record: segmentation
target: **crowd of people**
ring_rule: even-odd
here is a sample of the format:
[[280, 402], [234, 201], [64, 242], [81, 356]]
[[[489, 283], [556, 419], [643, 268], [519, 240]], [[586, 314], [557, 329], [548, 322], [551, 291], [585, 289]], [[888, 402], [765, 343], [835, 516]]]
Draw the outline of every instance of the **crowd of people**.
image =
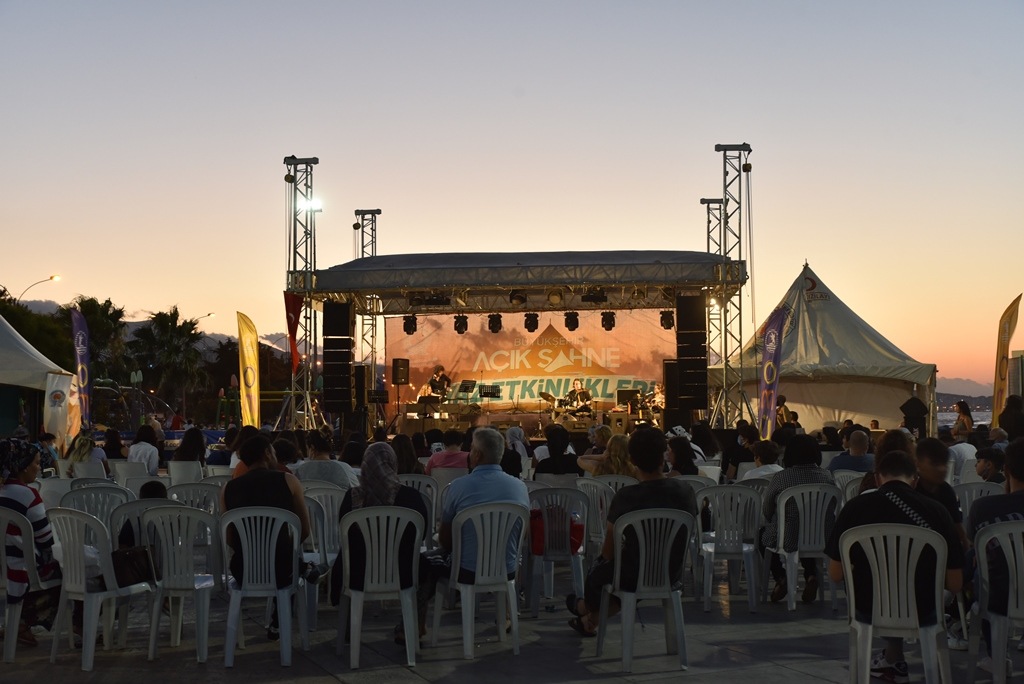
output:
[[[769, 480], [762, 493], [762, 522], [757, 541], [775, 581], [770, 600], [781, 601], [792, 591], [777, 555], [766, 551], [776, 547], [781, 525], [786, 528], [787, 552], [800, 523], [794, 507], [779, 521], [776, 503], [786, 490], [804, 484], [833, 484], [835, 470], [864, 472], [860, 495], [827, 514], [829, 575], [834, 582], [844, 578], [838, 539], [847, 530], [870, 523], [903, 523], [939, 531], [948, 546], [945, 588], [953, 593], [971, 585], [977, 552], [971, 545], [977, 531], [995, 522], [1024, 519], [1024, 414], [1019, 421], [1019, 397], [1010, 397], [1003, 430], [991, 430], [992, 445], [976, 450], [977, 473], [983, 480], [1003, 485], [1005, 493], [979, 499], [970, 511], [963, 511], [948, 478], [949, 468], [955, 468], [960, 435], [917, 439], [906, 429], [887, 430], [872, 440], [872, 429], [853, 424], [817, 439], [789, 427], [790, 416], [767, 441], [750, 424], [738, 424], [735, 441], [723, 446], [706, 423], [668, 433], [642, 426], [629, 435], [615, 434], [605, 425], [591, 430], [589, 447], [578, 455], [567, 430], [557, 423], [545, 428], [545, 444], [534, 448], [520, 427], [509, 428], [504, 435], [490, 427], [390, 436], [381, 431], [369, 438], [357, 433], [338, 443], [330, 430], [268, 432], [251, 426], [227, 431], [224, 450], [210, 450], [200, 429], [187, 430], [172, 460], [228, 465], [233, 477], [222, 489], [222, 510], [257, 505], [277, 507], [297, 514], [303, 540], [311, 526], [303, 494], [302, 480], [330, 481], [347, 491], [339, 509], [329, 513], [336, 525], [347, 512], [374, 506], [403, 506], [421, 514], [431, 530], [432, 516], [418, 492], [400, 482], [403, 474], [429, 474], [437, 468], [466, 468], [467, 474], [452, 481], [441, 512], [436, 549], [419, 555], [412, 539], [400, 559], [402, 586], [412, 586], [414, 564], [418, 564], [419, 635], [426, 634], [425, 617], [437, 580], [452, 573], [452, 523], [458, 513], [480, 503], [512, 503], [530, 508], [524, 477], [547, 474], [580, 476], [627, 475], [638, 481], [617, 491], [608, 511], [605, 544], [591, 563], [582, 596], [568, 595], [569, 627], [586, 638], [597, 631], [601, 589], [613, 577], [614, 522], [625, 513], [652, 508], [673, 508], [708, 519], [706, 505], [685, 477], [710, 463], [720, 464], [722, 484], [753, 477]], [[0, 441], [0, 505], [26, 516], [33, 528], [36, 558], [28, 560], [10, 552], [22, 546], [8, 529], [8, 602], [25, 601], [19, 643], [33, 645], [32, 625], [52, 625], [55, 592], [27, 593], [26, 563], [35, 563], [43, 577], [60, 576], [51, 552], [53, 537], [39, 493], [32, 485], [43, 466], [53, 460], [52, 435], [42, 434], [36, 442], [15, 438]], [[69, 453], [72, 464], [123, 458], [145, 464], [152, 474], [159, 467], [158, 436], [149, 424], [140, 427], [131, 445], [124, 445], [115, 433], [99, 448], [88, 435], [78, 435]], [[900, 639], [891, 639], [872, 661], [872, 674], [891, 682], [907, 681], [907, 669]], [[871, 612], [870, 576], [862, 555], [852, 558], [857, 616]], [[472, 582], [475, 570], [475, 540], [469, 527], [463, 529], [460, 581]], [[362, 539], [350, 540], [351, 587], [361, 587], [366, 549]], [[814, 562], [805, 561], [801, 601], [814, 602], [822, 579]], [[278, 583], [291, 583], [290, 538], [279, 540]], [[989, 608], [1005, 605], [1008, 578], [994, 574]], [[333, 602], [339, 600], [341, 562], [333, 566], [302, 567], [311, 576], [333, 571]], [[673, 582], [680, 583], [686, 539], [673, 544]], [[921, 621], [958, 620], [955, 601], [948, 616], [929, 614], [929, 601], [920, 600]], [[511, 578], [520, 560], [512, 539], [505, 560]], [[241, 580], [241, 553], [233, 554], [230, 573]], [[842, 449], [822, 468], [822, 447]], [[918, 592], [930, 591], [923, 574], [914, 582]], [[397, 625], [394, 634], [396, 642], [405, 642], [405, 626]], [[267, 635], [276, 639], [277, 623], [272, 619]], [[624, 587], [637, 580], [625, 572]], [[627, 544], [627, 557], [637, 551]]]

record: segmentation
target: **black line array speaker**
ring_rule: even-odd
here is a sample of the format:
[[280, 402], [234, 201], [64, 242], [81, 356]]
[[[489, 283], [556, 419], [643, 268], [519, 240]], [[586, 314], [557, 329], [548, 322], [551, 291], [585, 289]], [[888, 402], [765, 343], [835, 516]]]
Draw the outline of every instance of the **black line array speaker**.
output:
[[[675, 365], [678, 408], [684, 412], [708, 409], [708, 382], [707, 375], [708, 343], [706, 297], [702, 294], [694, 296], [677, 296], [676, 301], [676, 350], [677, 356]], [[668, 384], [666, 375], [666, 402], [668, 395]]]
[[401, 358], [394, 358], [392, 361], [392, 367], [391, 384], [396, 386], [407, 385], [410, 383], [409, 370], [409, 359]]
[[354, 363], [355, 347], [355, 316], [354, 307], [349, 303], [325, 302], [323, 313], [323, 366], [321, 374], [323, 381], [323, 405], [326, 410], [334, 412], [349, 413], [353, 411], [357, 404]]

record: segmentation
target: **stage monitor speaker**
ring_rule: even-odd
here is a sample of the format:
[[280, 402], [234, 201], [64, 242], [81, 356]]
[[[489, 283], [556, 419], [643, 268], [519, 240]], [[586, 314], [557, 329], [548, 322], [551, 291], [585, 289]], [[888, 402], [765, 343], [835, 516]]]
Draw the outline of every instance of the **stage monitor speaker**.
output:
[[392, 371], [391, 384], [396, 386], [403, 385], [407, 385], [410, 383], [409, 368], [409, 359], [399, 358], [394, 358], [392, 364]]
[[322, 333], [324, 337], [353, 337], [355, 333], [355, 312], [354, 307], [351, 303], [329, 302], [324, 302], [323, 307]]

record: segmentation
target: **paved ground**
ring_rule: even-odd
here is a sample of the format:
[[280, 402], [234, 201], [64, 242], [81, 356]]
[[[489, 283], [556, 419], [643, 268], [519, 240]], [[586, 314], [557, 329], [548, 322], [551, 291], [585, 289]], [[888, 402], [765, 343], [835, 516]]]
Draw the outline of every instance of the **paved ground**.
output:
[[[266, 682], [278, 681], [376, 683], [515, 681], [536, 684], [571, 682], [638, 682], [673, 679], [696, 683], [846, 682], [848, 676], [845, 604], [841, 599], [839, 615], [833, 615], [829, 602], [798, 606], [793, 614], [782, 604], [760, 606], [757, 614], [748, 613], [745, 595], [728, 596], [725, 583], [718, 584], [712, 611], [706, 614], [690, 592], [684, 603], [689, 670], [681, 673], [675, 656], [665, 654], [661, 606], [641, 606], [633, 673], [622, 674], [619, 620], [612, 621], [604, 657], [595, 657], [595, 639], [582, 639], [567, 627], [563, 597], [571, 582], [567, 570], [557, 574], [556, 590], [562, 594], [543, 603], [539, 618], [522, 618], [521, 654], [513, 657], [510, 646], [497, 641], [491, 604], [486, 602], [476, 624], [476, 660], [463, 661], [459, 612], [445, 611], [438, 648], [423, 646], [414, 669], [404, 666], [404, 650], [392, 642], [391, 631], [399, 616], [397, 604], [372, 604], [365, 625], [360, 670], [350, 671], [347, 658], [334, 655], [337, 613], [321, 603], [319, 629], [311, 635], [311, 649], [305, 653], [296, 646], [292, 667], [282, 668], [276, 643], [267, 641], [262, 626], [263, 605], [255, 600], [245, 605], [248, 649], [237, 652], [234, 669], [223, 668], [223, 643], [227, 601], [215, 596], [212, 608], [210, 658], [206, 664], [196, 663], [191, 614], [187, 615], [182, 647], [170, 649], [165, 620], [158, 660], [147, 662], [148, 621], [142, 600], [133, 606], [127, 650], [97, 651], [94, 672], [81, 672], [80, 652], [62, 648], [54, 665], [48, 662], [50, 639], [44, 632], [36, 649], [19, 649], [15, 663], [0, 665], [2, 683], [99, 682], [106, 684], [146, 684], [150, 682], [229, 681]], [[955, 682], [966, 681], [967, 653], [951, 653]], [[912, 682], [924, 681], [917, 647], [908, 647]], [[1016, 671], [1024, 670], [1024, 654], [1011, 649]]]

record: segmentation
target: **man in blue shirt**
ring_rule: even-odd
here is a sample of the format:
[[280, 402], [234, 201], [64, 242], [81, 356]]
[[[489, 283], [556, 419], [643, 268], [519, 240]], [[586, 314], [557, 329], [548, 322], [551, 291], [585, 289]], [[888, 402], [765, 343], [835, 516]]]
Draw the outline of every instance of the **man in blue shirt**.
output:
[[827, 469], [833, 473], [838, 470], [848, 470], [865, 473], [874, 471], [874, 455], [867, 453], [870, 438], [867, 433], [855, 429], [848, 438], [849, 447], [848, 451], [838, 454], [829, 462]]
[[[421, 554], [419, 575], [418, 604], [420, 635], [424, 636], [429, 600], [434, 596], [438, 579], [450, 577], [453, 545], [452, 523], [458, 513], [476, 505], [496, 503], [515, 503], [528, 510], [530, 505], [526, 487], [522, 481], [503, 472], [500, 465], [505, 448], [505, 440], [499, 432], [491, 428], [475, 429], [469, 455], [470, 473], [453, 481], [445, 498], [438, 538], [440, 549]], [[458, 579], [461, 583], [472, 583], [475, 576], [477, 541], [472, 526], [463, 526], [461, 544], [462, 551]], [[508, 541], [506, 552], [507, 569], [510, 579], [515, 575], [519, 551], [519, 534], [513, 534]], [[402, 644], [403, 632], [399, 627], [395, 629], [395, 641]]]

